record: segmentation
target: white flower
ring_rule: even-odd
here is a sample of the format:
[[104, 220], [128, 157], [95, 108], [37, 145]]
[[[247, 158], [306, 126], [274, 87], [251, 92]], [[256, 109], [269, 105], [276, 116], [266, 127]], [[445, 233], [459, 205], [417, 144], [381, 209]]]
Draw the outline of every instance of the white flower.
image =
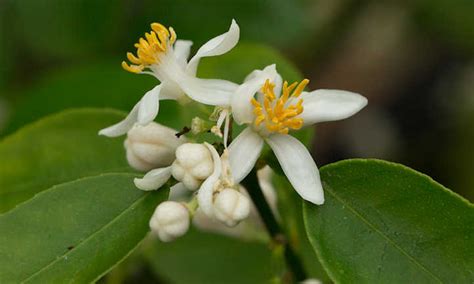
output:
[[173, 186], [171, 189], [170, 195], [178, 196], [182, 195], [183, 191], [193, 191], [198, 189], [204, 180], [210, 176], [214, 169], [214, 165], [209, 148], [207, 145], [192, 143], [186, 143], [179, 146], [176, 150], [175, 155], [176, 157], [171, 166], [155, 169], [150, 171], [142, 178], [135, 178], [134, 182], [138, 189], [148, 191], [158, 189], [168, 181], [172, 175], [179, 183]]
[[202, 182], [212, 174], [213, 170], [213, 163], [210, 151], [204, 144], [187, 143], [180, 146], [176, 151], [176, 159], [173, 163], [171, 169], [172, 174], [175, 179], [183, 183], [186, 188], [193, 191], [198, 189]]
[[215, 198], [214, 205], [214, 213], [216, 218], [220, 221], [226, 224], [227, 226], [232, 227], [236, 225], [241, 221], [248, 217], [250, 212], [250, 202], [248, 198], [244, 195], [238, 191], [232, 188], [226, 188], [218, 193]]
[[238, 89], [232, 98], [231, 103], [233, 117], [238, 124], [247, 124], [248, 126], [232, 143], [229, 147], [229, 158], [231, 170], [236, 183], [240, 182], [253, 168], [260, 154], [265, 142], [271, 147], [289, 181], [302, 198], [316, 204], [324, 204], [324, 195], [317, 167], [306, 147], [297, 139], [288, 134], [290, 130], [297, 130], [304, 126], [311, 125], [318, 122], [338, 120], [347, 118], [355, 114], [367, 104], [367, 99], [359, 94], [338, 90], [318, 90], [310, 92], [302, 92], [309, 80], [289, 85], [285, 81], [283, 85], [280, 75], [276, 72], [275, 65], [270, 65], [264, 69], [252, 72]]
[[234, 83], [228, 81], [215, 79], [201, 79], [196, 77], [197, 67], [201, 58], [221, 55], [227, 52], [235, 46], [239, 39], [239, 27], [233, 19], [228, 32], [211, 39], [198, 50], [194, 57], [187, 61], [192, 43], [186, 40], [176, 40], [176, 34], [172, 28], [167, 29], [163, 25], [156, 23], [151, 24], [152, 31], [145, 34], [145, 38], [141, 38], [135, 45], [137, 52], [136, 56], [131, 53], [127, 53], [127, 58], [133, 65], [122, 62], [123, 68], [128, 71], [140, 74], [149, 74], [157, 78], [162, 83], [151, 90], [147, 92], [135, 106], [124, 120], [100, 131], [99, 134], [111, 137], [123, 135], [137, 123], [144, 125], [154, 120], [159, 110], [159, 100], [182, 100], [187, 96], [198, 102], [211, 105], [227, 105], [232, 94], [238, 86]]
[[156, 209], [149, 222], [149, 225], [151, 229], [162, 241], [167, 242], [171, 241], [183, 235], [188, 231], [190, 224], [190, 215], [189, 211], [186, 206], [180, 203], [172, 201], [165, 201], [158, 205]]
[[198, 191], [197, 198], [200, 210], [210, 218], [214, 218], [222, 222], [228, 226], [235, 226], [249, 215], [250, 211], [250, 202], [247, 196], [239, 192], [240, 186], [234, 182], [229, 163], [229, 153], [226, 148], [221, 158], [213, 146], [207, 143], [204, 144], [208, 147], [211, 153], [214, 164], [214, 168], [213, 172], [202, 184]]
[[127, 138], [124, 143], [126, 150], [126, 156], [129, 163], [135, 169], [142, 171], [147, 171], [155, 168], [169, 166], [175, 159], [175, 152], [177, 147], [186, 142], [186, 138], [182, 135], [180, 138], [176, 137], [177, 131], [154, 122], [153, 122], [145, 126], [135, 125], [127, 134]]

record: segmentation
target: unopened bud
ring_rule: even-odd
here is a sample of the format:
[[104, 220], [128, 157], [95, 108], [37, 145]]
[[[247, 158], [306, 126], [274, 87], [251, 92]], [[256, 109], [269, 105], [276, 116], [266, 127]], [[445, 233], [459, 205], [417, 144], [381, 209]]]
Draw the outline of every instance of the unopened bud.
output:
[[175, 136], [176, 131], [172, 129], [154, 122], [151, 122], [145, 126], [135, 125], [128, 133], [124, 144], [127, 152], [127, 159], [130, 165], [137, 170], [146, 171], [156, 168], [169, 166], [173, 161], [175, 157], [175, 151], [178, 146], [186, 142], [186, 138], [182, 135], [179, 139]]
[[157, 234], [161, 241], [166, 242], [172, 241], [177, 238], [183, 235], [188, 231], [190, 224], [190, 215], [188, 209], [182, 204], [177, 202], [171, 201], [165, 201], [160, 204], [156, 209], [150, 220], [149, 225], [152, 231]]
[[220, 192], [217, 196], [214, 202], [214, 207], [215, 217], [222, 222], [231, 227], [236, 225], [248, 216], [250, 212], [250, 202], [247, 197], [236, 190], [231, 188], [227, 188]]
[[178, 147], [176, 151], [176, 160], [173, 162], [171, 170], [173, 177], [184, 184], [184, 186], [190, 190], [197, 190], [205, 179], [211, 175], [213, 171], [213, 162], [210, 151], [204, 144], [187, 143]]

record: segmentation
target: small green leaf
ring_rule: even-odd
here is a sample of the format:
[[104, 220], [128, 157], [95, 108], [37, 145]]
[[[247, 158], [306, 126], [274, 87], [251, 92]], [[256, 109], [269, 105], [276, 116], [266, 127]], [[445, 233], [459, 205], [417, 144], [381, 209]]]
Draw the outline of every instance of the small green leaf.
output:
[[268, 283], [275, 275], [275, 262], [269, 249], [264, 243], [244, 241], [220, 235], [200, 232], [193, 230], [183, 237], [171, 243], [150, 242], [144, 249], [145, 254], [153, 270], [159, 277], [167, 280], [171, 283], [196, 283], [217, 284], [224, 283], [228, 284], [253, 283]]
[[55, 186], [45, 191], [0, 217], [0, 268], [0, 283], [63, 283], [82, 283], [94, 281], [125, 257], [138, 245], [148, 231], [148, 221], [155, 207], [167, 195], [165, 190], [150, 193], [137, 190], [133, 185], [133, 174], [107, 174], [99, 176], [86, 178]]
[[0, 164], [0, 213], [9, 210], [17, 204], [30, 198], [35, 194], [56, 184], [74, 180], [83, 177], [109, 172], [132, 172], [126, 161], [123, 146], [123, 139], [111, 139], [97, 135], [98, 130], [123, 119], [124, 115], [118, 111], [106, 110], [83, 109], [81, 110], [70, 110], [45, 118], [22, 129], [0, 142], [0, 156], [3, 160]]
[[376, 160], [347, 160], [321, 168], [321, 175], [325, 189], [326, 203], [320, 207], [305, 202], [304, 213], [307, 232], [312, 244], [328, 273], [335, 282], [378, 283], [472, 283], [474, 279], [474, 206], [426, 176], [400, 165]]

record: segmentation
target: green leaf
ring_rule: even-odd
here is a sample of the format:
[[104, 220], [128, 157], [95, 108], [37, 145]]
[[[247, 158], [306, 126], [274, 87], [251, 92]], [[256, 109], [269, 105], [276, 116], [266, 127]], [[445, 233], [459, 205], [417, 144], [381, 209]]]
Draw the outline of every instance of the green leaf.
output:
[[285, 46], [291, 46], [307, 32], [310, 22], [303, 15], [308, 5], [307, 1], [296, 1], [274, 0], [270, 2], [263, 0], [229, 0], [225, 1], [213, 0], [192, 1], [182, 0], [163, 0], [159, 1], [149, 0], [144, 0], [141, 7], [135, 7], [137, 11], [142, 12], [141, 17], [136, 17], [130, 22], [136, 37], [140, 36], [149, 29], [149, 24], [155, 20], [167, 26], [172, 26], [176, 31], [179, 39], [188, 39], [193, 41], [195, 50], [208, 40], [226, 31], [230, 25], [231, 19], [235, 19], [240, 27], [242, 39], [263, 42], [274, 45]]
[[200, 232], [193, 230], [182, 238], [170, 243], [149, 242], [144, 249], [145, 254], [153, 270], [158, 276], [176, 284], [183, 283], [207, 284], [216, 283], [236, 284], [245, 283], [269, 283], [274, 274], [276, 264], [268, 247], [264, 244], [257, 242], [243, 241], [220, 235]]
[[39, 283], [82, 283], [94, 281], [125, 257], [138, 245], [148, 231], [148, 222], [157, 203], [164, 199], [166, 191], [148, 193], [138, 190], [134, 187], [132, 174], [106, 174], [99, 176], [81, 179], [53, 187], [7, 213], [0, 216], [0, 265], [0, 278], [2, 283], [17, 283], [22, 282]]
[[3, 160], [0, 164], [0, 213], [10, 209], [20, 202], [29, 199], [35, 194], [56, 184], [74, 180], [83, 177], [96, 175], [108, 172], [132, 172], [126, 161], [123, 146], [123, 139], [111, 139], [97, 135], [98, 130], [122, 119], [124, 115], [118, 111], [106, 110], [83, 109], [81, 110], [71, 110], [50, 116], [24, 128], [0, 142], [0, 156]]
[[305, 202], [304, 210], [305, 222], [308, 235], [312, 244], [328, 273], [335, 282], [378, 283], [472, 283], [474, 279], [474, 210], [473, 205], [426, 176], [401, 165], [375, 160], [347, 160], [323, 167], [321, 173], [325, 191], [326, 203], [320, 207]]

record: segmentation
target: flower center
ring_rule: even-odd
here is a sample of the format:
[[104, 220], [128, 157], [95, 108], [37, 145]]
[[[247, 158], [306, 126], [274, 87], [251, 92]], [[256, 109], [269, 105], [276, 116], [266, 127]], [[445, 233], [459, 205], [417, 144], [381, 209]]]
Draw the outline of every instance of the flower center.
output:
[[151, 25], [152, 31], [149, 33], [145, 33], [145, 40], [143, 37], [134, 45], [137, 49], [137, 56], [130, 52], [127, 53], [128, 60], [133, 64], [129, 65], [127, 62], [123, 61], [122, 66], [125, 70], [134, 73], [141, 73], [146, 67], [160, 62], [159, 55], [167, 51], [167, 50], [176, 40], [176, 34], [172, 27], [168, 29], [158, 23], [152, 23]]
[[267, 79], [261, 90], [264, 95], [263, 104], [254, 98], [251, 99], [254, 109], [255, 118], [254, 122], [257, 127], [264, 123], [267, 130], [272, 133], [288, 134], [289, 129], [297, 130], [303, 126], [303, 119], [295, 117], [303, 112], [303, 99], [299, 99], [296, 103], [295, 101], [301, 94], [306, 85], [310, 82], [307, 78], [300, 82], [302, 83], [295, 82], [289, 86], [287, 80], [284, 83], [281, 97], [277, 98], [274, 92], [275, 85]]

